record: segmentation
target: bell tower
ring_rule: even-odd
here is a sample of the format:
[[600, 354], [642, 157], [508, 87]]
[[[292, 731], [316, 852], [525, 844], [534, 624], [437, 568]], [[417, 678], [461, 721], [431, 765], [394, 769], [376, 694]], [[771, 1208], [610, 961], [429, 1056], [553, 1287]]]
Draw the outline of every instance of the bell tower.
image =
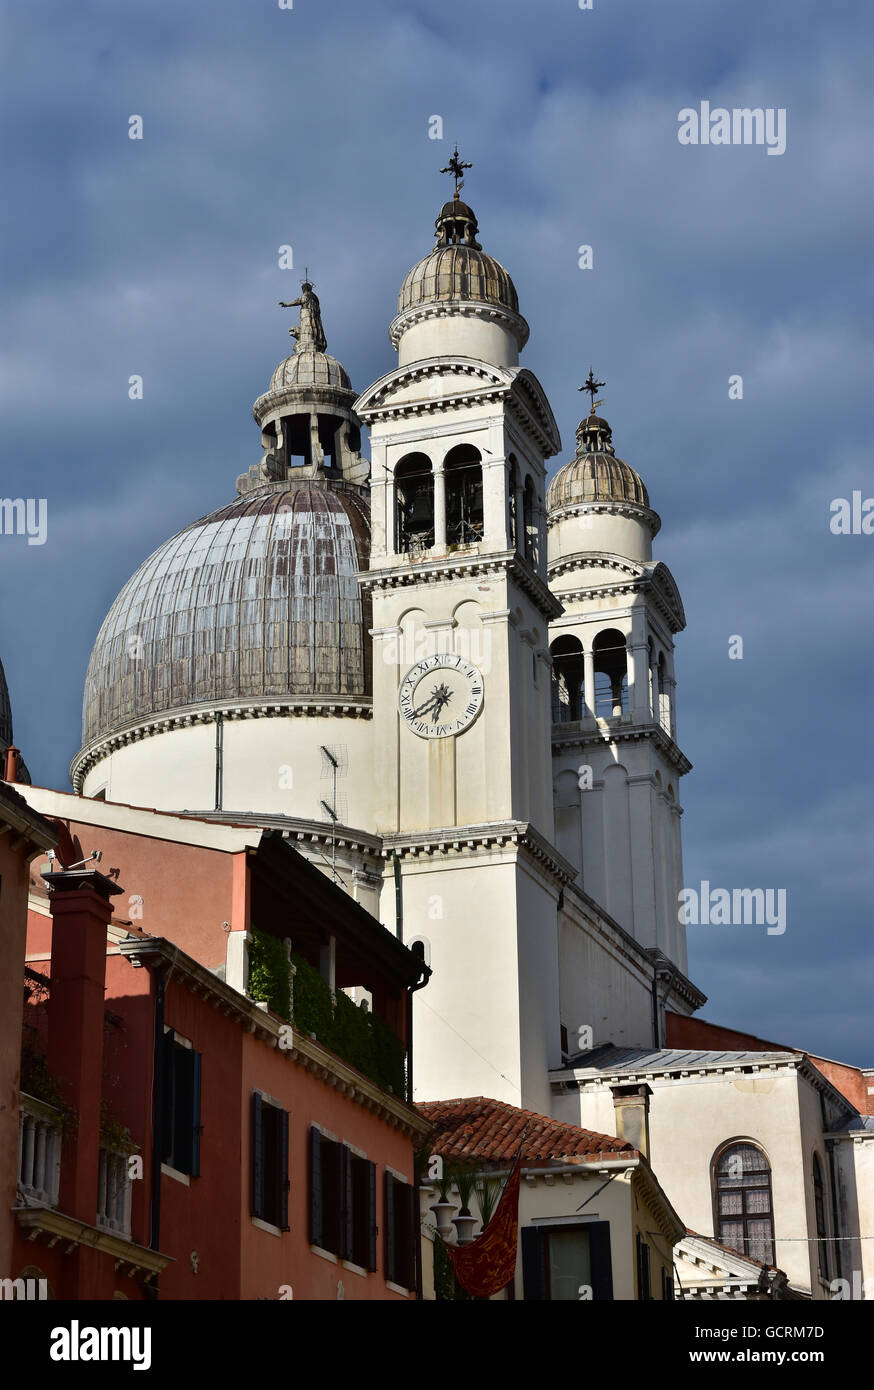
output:
[[551, 623], [552, 687], [552, 740], [557, 846], [576, 868], [576, 882], [647, 949], [660, 951], [685, 973], [687, 966], [685, 928], [678, 922], [678, 894], [682, 886], [679, 780], [692, 767], [677, 744], [673, 637], [686, 626], [678, 588], [666, 565], [652, 559], [652, 542], [661, 525], [640, 475], [614, 453], [610, 424], [595, 412], [598, 383], [591, 372], [584, 389], [593, 396], [590, 411], [578, 426], [576, 456], [553, 476], [547, 496], [549, 584], [565, 610]]
[[561, 449], [557, 428], [541, 385], [518, 361], [529, 332], [510, 275], [481, 245], [475, 212], [460, 197], [462, 165], [456, 154], [447, 170], [455, 175], [455, 194], [436, 218], [435, 247], [405, 278], [390, 335], [399, 364], [356, 401], [355, 414], [370, 426], [372, 539], [369, 570], [359, 578], [373, 602], [373, 701], [376, 826], [388, 853], [381, 920], [421, 943], [434, 972], [426, 995], [417, 1001], [416, 1098], [482, 1093], [534, 1108], [549, 1106], [546, 1071], [560, 1056], [556, 907], [564, 875], [571, 873], [554, 852], [552, 790], [548, 773], [551, 724], [548, 625], [562, 610], [546, 585], [545, 461]]

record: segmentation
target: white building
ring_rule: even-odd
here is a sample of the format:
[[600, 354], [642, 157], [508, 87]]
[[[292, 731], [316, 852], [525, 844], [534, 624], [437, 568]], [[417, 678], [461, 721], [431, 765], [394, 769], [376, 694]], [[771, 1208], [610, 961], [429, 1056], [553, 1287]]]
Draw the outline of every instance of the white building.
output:
[[[327, 352], [318, 299], [305, 282], [296, 345], [254, 405], [264, 456], [237, 480], [237, 498], [174, 536], [141, 565], [113, 604], [94, 645], [86, 683], [83, 746], [71, 766], [75, 790], [90, 797], [279, 827], [383, 923], [423, 951], [434, 977], [416, 1003], [416, 1098], [482, 1095], [611, 1132], [614, 1112], [601, 1080], [576, 1054], [603, 1045], [663, 1055], [666, 1013], [691, 1015], [706, 998], [687, 977], [686, 939], [676, 906], [682, 883], [680, 778], [691, 768], [678, 743], [674, 638], [686, 625], [678, 586], [651, 548], [660, 525], [641, 476], [615, 454], [610, 426], [593, 406], [578, 428], [576, 454], [547, 481], [547, 464], [563, 450], [546, 393], [519, 358], [529, 334], [509, 272], [480, 246], [477, 219], [456, 192], [436, 220], [436, 246], [405, 276], [390, 333], [399, 365], [356, 397], [344, 368]], [[811, 1231], [810, 1163], [832, 1121], [851, 1127], [856, 1109], [815, 1112], [811, 1069], [782, 1058], [748, 1086], [729, 1057], [713, 1085], [709, 1063], [695, 1072], [709, 1083], [678, 1085], [670, 1066], [659, 1072], [652, 1113], [654, 1167], [683, 1220], [702, 1235], [715, 1235], [712, 1160], [720, 1145], [743, 1135], [791, 1167], [785, 1222]], [[812, 1260], [785, 1256], [799, 1289], [820, 1291]], [[866, 1203], [856, 1195], [843, 1203], [850, 1221]], [[369, 427], [371, 461], [361, 455], [361, 425]]]

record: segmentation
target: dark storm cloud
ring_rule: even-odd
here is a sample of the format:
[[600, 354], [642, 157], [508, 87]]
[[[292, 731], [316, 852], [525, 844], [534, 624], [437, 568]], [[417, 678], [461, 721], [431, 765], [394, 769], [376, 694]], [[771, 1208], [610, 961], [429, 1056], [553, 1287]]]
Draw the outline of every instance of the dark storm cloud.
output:
[[[599, 374], [618, 452], [641, 471], [665, 526], [655, 545], [679, 581], [690, 625], [678, 648], [679, 740], [696, 765], [683, 787], [686, 883], [788, 889], [788, 932], [770, 939], [749, 929], [691, 929], [691, 974], [711, 995], [705, 1015], [859, 1062], [870, 1062], [871, 888], [870, 556], [874, 538], [830, 535], [828, 502], [857, 488], [874, 496], [870, 452], [870, 328], [863, 301], [871, 233], [870, 120], [871, 28], [858, 5], [775, 0], [766, 5], [646, 0], [493, 4], [297, 1], [293, 12], [264, 3], [32, 3], [1, 18], [5, 285], [0, 384], [4, 437], [2, 495], [47, 497], [50, 539], [43, 548], [0, 537], [1, 651], [12, 693], [17, 736], [36, 780], [61, 787], [78, 742], [81, 689], [89, 647], [112, 599], [133, 568], [172, 531], [230, 498], [235, 477], [260, 455], [249, 407], [290, 345], [278, 301], [308, 264], [321, 294], [329, 343], [361, 389], [393, 365], [386, 331], [404, 271], [427, 250], [447, 181], [437, 173], [456, 137], [475, 166], [466, 184], [487, 248], [511, 269], [533, 334], [524, 359], [548, 390], [569, 455], [589, 361]], [[786, 107], [789, 147], [776, 159], [760, 148], [680, 147], [676, 113], [705, 99], [713, 105]], [[294, 245], [295, 274], [278, 270], [277, 249]], [[444, 118], [444, 142], [427, 140], [429, 115]], [[128, 376], [143, 375], [144, 400], [128, 401]], [[127, 139], [129, 115], [144, 117], [144, 141]], [[730, 374], [743, 374], [744, 400], [728, 400]], [[593, 245], [594, 269], [577, 269], [579, 245]], [[728, 660], [730, 635], [744, 637], [744, 661]]]

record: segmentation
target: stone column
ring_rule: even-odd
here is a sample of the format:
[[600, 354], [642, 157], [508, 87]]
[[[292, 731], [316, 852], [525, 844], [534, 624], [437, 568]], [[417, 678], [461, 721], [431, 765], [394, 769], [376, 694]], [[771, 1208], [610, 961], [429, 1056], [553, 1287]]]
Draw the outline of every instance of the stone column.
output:
[[434, 545], [436, 549], [445, 549], [447, 544], [446, 491], [446, 483], [444, 461], [433, 463]]
[[583, 717], [595, 718], [595, 688], [594, 655], [591, 647], [587, 646], [584, 652], [584, 686], [583, 690], [584, 704]]

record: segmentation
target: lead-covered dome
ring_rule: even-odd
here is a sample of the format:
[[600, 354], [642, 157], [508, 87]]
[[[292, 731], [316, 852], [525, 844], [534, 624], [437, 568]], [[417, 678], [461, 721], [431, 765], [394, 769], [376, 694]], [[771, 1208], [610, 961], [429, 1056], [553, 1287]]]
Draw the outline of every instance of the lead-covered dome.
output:
[[402, 284], [398, 300], [398, 314], [420, 306], [451, 300], [480, 302], [505, 309], [515, 314], [519, 312], [518, 295], [508, 271], [494, 258], [477, 247], [466, 245], [437, 246], [409, 271]]
[[273, 373], [268, 389], [269, 393], [279, 393], [294, 387], [328, 386], [351, 391], [351, 381], [343, 366], [337, 359], [326, 352], [309, 347], [299, 349], [278, 365]]
[[478, 227], [476, 216], [471, 207], [456, 197], [444, 204], [435, 222], [436, 247], [407, 273], [401, 288], [398, 303], [399, 314], [423, 305], [450, 300], [481, 302], [519, 314], [518, 295], [509, 273], [495, 258], [483, 251], [477, 239]]
[[566, 507], [584, 503], [626, 503], [649, 509], [650, 505], [648, 493], [641, 477], [631, 466], [615, 455], [612, 443], [612, 432], [606, 420], [591, 413], [579, 426], [577, 432], [577, 450], [574, 459], [559, 469], [550, 482], [547, 493], [547, 510], [551, 512]]
[[370, 527], [366, 490], [339, 481], [309, 478], [285, 481], [240, 498], [183, 529], [150, 556], [121, 590], [100, 630], [88, 665], [83, 712], [83, 743], [87, 745], [131, 725], [186, 706], [318, 696], [333, 699], [370, 693], [369, 637], [370, 615], [357, 582], [358, 572], [368, 566]]

